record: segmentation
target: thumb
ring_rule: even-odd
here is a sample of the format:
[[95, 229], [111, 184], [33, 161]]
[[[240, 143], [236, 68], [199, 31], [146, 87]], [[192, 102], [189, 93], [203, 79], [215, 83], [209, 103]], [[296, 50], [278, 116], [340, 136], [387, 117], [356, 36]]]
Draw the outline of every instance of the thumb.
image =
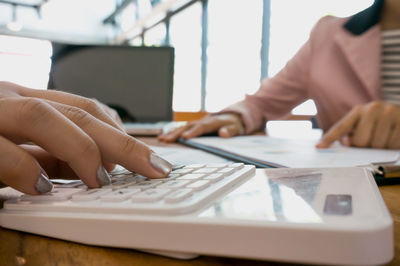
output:
[[218, 130], [218, 134], [220, 137], [227, 138], [232, 137], [234, 136], [243, 134], [243, 130], [239, 125], [235, 124], [231, 124], [222, 127]]

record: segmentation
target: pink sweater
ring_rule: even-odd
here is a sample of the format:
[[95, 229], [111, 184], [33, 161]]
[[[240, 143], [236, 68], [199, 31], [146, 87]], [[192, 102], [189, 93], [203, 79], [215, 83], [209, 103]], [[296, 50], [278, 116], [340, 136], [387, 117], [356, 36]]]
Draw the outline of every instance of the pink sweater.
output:
[[355, 106], [372, 101], [381, 99], [380, 63], [381, 57], [381, 31], [378, 23], [361, 35], [354, 35], [342, 27], [348, 18], [339, 18], [328, 16], [321, 19], [316, 25], [312, 31], [309, 39], [296, 54], [276, 76], [264, 80], [259, 89], [254, 95], [246, 95], [244, 100], [226, 108], [221, 112], [235, 112], [241, 114], [246, 128], [246, 134], [264, 128], [266, 121], [283, 118], [297, 105], [309, 98], [314, 100], [318, 111], [317, 118], [320, 127], [325, 131], [341, 118]]

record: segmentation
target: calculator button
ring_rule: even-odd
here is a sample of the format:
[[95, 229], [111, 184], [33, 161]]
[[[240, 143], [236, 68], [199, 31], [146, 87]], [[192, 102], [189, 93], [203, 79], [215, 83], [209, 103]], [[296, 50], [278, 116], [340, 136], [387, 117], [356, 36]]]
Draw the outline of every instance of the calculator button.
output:
[[138, 175], [136, 174], [117, 174], [119, 175], [115, 175], [111, 177], [112, 182], [113, 181], [116, 180], [114, 181], [124, 180], [130, 178], [134, 178]]
[[112, 175], [111, 178], [113, 180], [118, 180], [122, 178], [125, 178], [125, 175], [123, 174], [114, 174], [116, 175]]
[[192, 164], [185, 166], [185, 168], [201, 168], [205, 167], [205, 164]]
[[175, 170], [180, 169], [185, 167], [185, 165], [180, 165], [182, 164], [178, 165], [173, 165], [172, 170]]
[[119, 181], [113, 183], [109, 185], [103, 186], [102, 189], [112, 189], [114, 190], [126, 187], [132, 185], [136, 183], [136, 181], [119, 180]]
[[205, 174], [187, 174], [185, 175], [184, 175], [180, 177], [176, 178], [176, 180], [196, 180], [201, 178], [205, 176]]
[[126, 188], [137, 188], [143, 190], [144, 190], [155, 187], [156, 186], [162, 184], [162, 181], [150, 180], [146, 181], [142, 181], [132, 185], [131, 185]]
[[191, 182], [190, 180], [173, 180], [165, 182], [164, 183], [158, 186], [158, 188], [163, 188], [174, 189], [183, 187]]
[[150, 180], [150, 181], [153, 179], [150, 179], [144, 176], [140, 175], [134, 175], [136, 176], [132, 177], [132, 181], [133, 180], [137, 182], [147, 181]]
[[190, 189], [179, 189], [169, 194], [165, 197], [165, 202], [168, 203], [177, 203], [185, 199], [193, 194], [192, 190]]
[[75, 180], [77, 181], [73, 181], [68, 183], [63, 184], [59, 184], [55, 185], [55, 188], [77, 188], [83, 184], [84, 183], [80, 180]]
[[202, 173], [207, 174], [212, 173], [218, 170], [218, 168], [200, 168], [202, 169], [195, 170], [193, 173], [195, 174]]
[[133, 181], [137, 180], [138, 176], [139, 175], [129, 175], [131, 176], [125, 175], [119, 175], [111, 177], [112, 183], [120, 181]]
[[169, 174], [167, 178], [167, 179], [171, 179], [176, 178], [182, 175], [183, 174]]
[[209, 168], [222, 168], [227, 166], [229, 164], [227, 163], [211, 163], [213, 164], [208, 164], [204, 167]]
[[187, 168], [182, 168], [184, 169], [180, 169], [172, 171], [172, 174], [187, 174], [193, 171], [193, 169]]
[[228, 175], [234, 172], [235, 169], [233, 168], [224, 168], [220, 169], [216, 172], [218, 173], [222, 173], [226, 175]]
[[244, 167], [244, 164], [242, 163], [231, 163], [233, 164], [229, 164], [228, 167], [235, 168], [235, 170], [238, 170]]
[[140, 192], [142, 190], [138, 189], [120, 189], [104, 195], [99, 198], [103, 201], [112, 202], [118, 202], [123, 201], [129, 198], [133, 195]]
[[72, 195], [72, 200], [75, 201], [89, 201], [98, 199], [101, 196], [111, 192], [113, 190], [109, 189], [91, 189], [89, 190], [80, 192], [76, 194]]
[[203, 178], [204, 180], [208, 180], [212, 182], [217, 182], [222, 179], [223, 179], [224, 175], [225, 174], [219, 173], [216, 173], [208, 175]]
[[62, 201], [69, 200], [73, 194], [77, 193], [82, 192], [82, 189], [72, 188], [55, 188], [50, 192], [40, 195], [28, 195], [24, 194], [19, 198], [23, 201]]
[[111, 177], [112, 176], [119, 175], [128, 175], [132, 174], [132, 172], [122, 167], [118, 166], [117, 167], [117, 168], [110, 172]]
[[135, 202], [140, 202], [144, 203], [155, 202], [160, 200], [166, 195], [172, 191], [169, 189], [148, 189], [132, 196], [132, 201]]
[[208, 180], [199, 180], [195, 182], [190, 184], [187, 186], [185, 187], [188, 188], [192, 189], [196, 191], [202, 190], [209, 186], [210, 185], [210, 181]]

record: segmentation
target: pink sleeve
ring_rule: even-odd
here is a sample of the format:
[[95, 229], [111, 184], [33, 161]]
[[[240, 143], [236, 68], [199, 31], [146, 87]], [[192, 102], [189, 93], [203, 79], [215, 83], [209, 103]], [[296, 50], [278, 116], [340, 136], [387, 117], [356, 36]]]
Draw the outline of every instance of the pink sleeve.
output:
[[[264, 128], [266, 121], [276, 119], [282, 118], [290, 112], [295, 106], [308, 99], [308, 72], [311, 61], [311, 53], [312, 33], [310, 38], [278, 74], [273, 77], [263, 80], [259, 89], [254, 95], [246, 95], [245, 99], [222, 110], [221, 113], [231, 112], [240, 114], [243, 120], [247, 134]], [[314, 27], [313, 32], [315, 31], [316, 27]]]

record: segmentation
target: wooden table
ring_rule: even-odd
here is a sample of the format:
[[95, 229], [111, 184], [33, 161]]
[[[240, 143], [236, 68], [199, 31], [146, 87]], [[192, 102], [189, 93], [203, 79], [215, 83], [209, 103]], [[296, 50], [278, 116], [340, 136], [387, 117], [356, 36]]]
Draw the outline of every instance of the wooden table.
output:
[[[202, 256], [193, 260], [183, 261], [177, 260], [126, 249], [95, 247], [35, 235], [6, 229], [0, 227], [0, 265], [94, 265], [98, 266], [105, 265], [183, 265], [197, 266], [204, 265], [210, 266], [217, 265], [228, 265], [232, 266], [237, 265], [291, 265], [279, 263], [237, 259]], [[379, 187], [382, 195], [392, 215], [394, 221], [395, 257], [393, 261], [387, 265], [400, 265], [400, 185], [392, 186]], [[0, 203], [11, 196], [8, 188], [0, 191]], [[156, 144], [153, 140], [150, 144]]]

